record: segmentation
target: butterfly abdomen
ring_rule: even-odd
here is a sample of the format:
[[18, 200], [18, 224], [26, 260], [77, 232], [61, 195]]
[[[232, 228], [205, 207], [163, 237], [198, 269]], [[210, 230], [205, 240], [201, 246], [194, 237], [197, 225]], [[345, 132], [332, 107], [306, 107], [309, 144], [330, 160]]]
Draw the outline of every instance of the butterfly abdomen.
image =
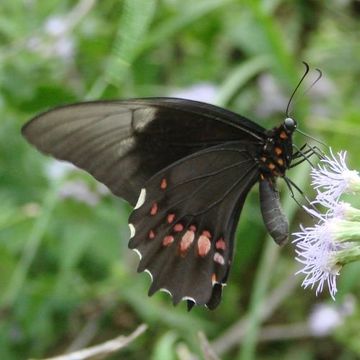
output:
[[278, 245], [283, 245], [287, 242], [289, 234], [289, 228], [288, 221], [282, 210], [281, 206], [278, 192], [276, 186], [275, 180], [271, 181], [267, 179], [263, 179], [265, 180], [260, 180], [259, 186], [260, 190], [260, 205], [261, 211], [265, 225], [269, 233]]

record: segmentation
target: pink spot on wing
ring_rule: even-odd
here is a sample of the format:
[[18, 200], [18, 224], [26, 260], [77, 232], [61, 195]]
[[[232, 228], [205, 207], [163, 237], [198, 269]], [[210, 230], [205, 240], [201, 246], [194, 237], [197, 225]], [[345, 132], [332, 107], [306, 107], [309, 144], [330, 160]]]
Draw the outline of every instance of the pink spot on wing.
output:
[[163, 240], [163, 246], [168, 246], [172, 243], [174, 242], [174, 237], [170, 235], [166, 236], [165, 236]]
[[203, 235], [208, 238], [210, 239], [211, 238], [211, 234], [208, 230], [204, 230], [202, 233], [202, 235]]
[[219, 264], [222, 265], [226, 264], [225, 263], [224, 257], [219, 253], [217, 251], [214, 255], [214, 261]]
[[184, 227], [181, 223], [177, 223], [174, 227], [173, 229], [175, 232], [179, 232], [183, 231]]
[[180, 246], [180, 251], [181, 255], [185, 255], [187, 251], [193, 242], [195, 237], [195, 235], [194, 231], [191, 230], [187, 230], [184, 234], [181, 239]]
[[198, 248], [198, 253], [200, 257], [205, 257], [209, 252], [211, 248], [211, 244], [210, 240], [207, 236], [203, 235], [201, 235], [198, 240], [198, 244], [197, 242]]
[[154, 239], [155, 237], [155, 232], [152, 230], [150, 230], [148, 236], [150, 239]]
[[226, 248], [226, 244], [223, 238], [221, 238], [216, 242], [215, 246], [217, 250], [223, 250], [223, 252]]
[[164, 190], [167, 188], [167, 182], [166, 178], [164, 178], [161, 180], [160, 187], [163, 191]]
[[175, 214], [173, 213], [171, 213], [167, 215], [167, 221], [170, 225], [174, 220], [175, 218]]
[[151, 208], [150, 213], [152, 216], [156, 215], [156, 214], [158, 210], [158, 204], [155, 202], [154, 202]]
[[191, 225], [190, 224], [189, 229], [195, 232], [196, 230], [196, 226], [195, 225]]

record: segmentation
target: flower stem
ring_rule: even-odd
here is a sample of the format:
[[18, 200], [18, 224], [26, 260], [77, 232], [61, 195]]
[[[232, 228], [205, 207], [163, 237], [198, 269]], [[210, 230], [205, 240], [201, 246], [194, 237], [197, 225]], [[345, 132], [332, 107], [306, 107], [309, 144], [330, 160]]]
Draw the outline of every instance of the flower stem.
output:
[[340, 242], [351, 241], [360, 241], [360, 223], [358, 222], [351, 221], [345, 220], [337, 220], [334, 224], [333, 234], [336, 239]]

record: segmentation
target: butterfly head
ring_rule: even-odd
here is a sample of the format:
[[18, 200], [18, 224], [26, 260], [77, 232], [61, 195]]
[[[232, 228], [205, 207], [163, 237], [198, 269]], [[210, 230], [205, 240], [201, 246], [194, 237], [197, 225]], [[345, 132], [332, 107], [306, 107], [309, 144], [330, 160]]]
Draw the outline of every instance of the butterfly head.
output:
[[297, 121], [292, 118], [289, 117], [285, 118], [283, 125], [284, 130], [289, 134], [292, 134], [295, 130], [297, 126]]

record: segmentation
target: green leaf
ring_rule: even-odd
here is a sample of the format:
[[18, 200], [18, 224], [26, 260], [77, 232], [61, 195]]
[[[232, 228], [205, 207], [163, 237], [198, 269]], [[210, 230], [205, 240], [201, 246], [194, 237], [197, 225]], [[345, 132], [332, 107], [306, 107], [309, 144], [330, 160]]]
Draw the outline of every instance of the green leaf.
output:
[[172, 332], [168, 332], [159, 339], [156, 344], [151, 358], [153, 360], [174, 360], [176, 359], [174, 345], [177, 338], [176, 334]]

